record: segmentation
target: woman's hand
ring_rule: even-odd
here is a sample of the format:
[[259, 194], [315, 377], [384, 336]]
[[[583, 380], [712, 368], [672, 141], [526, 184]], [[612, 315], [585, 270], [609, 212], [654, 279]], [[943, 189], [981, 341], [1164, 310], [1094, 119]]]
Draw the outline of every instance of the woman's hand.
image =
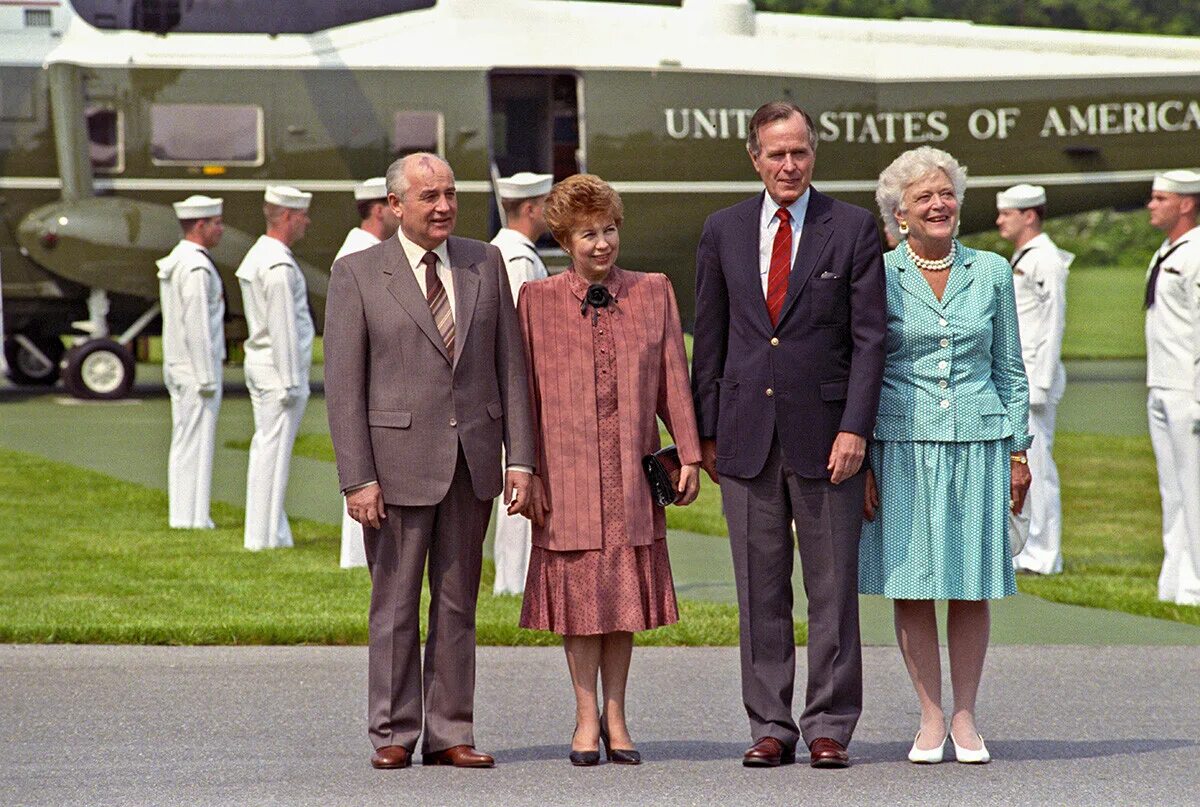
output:
[[550, 512], [550, 508], [543, 484], [540, 476], [534, 475], [530, 484], [529, 499], [525, 509], [520, 513], [528, 518], [536, 525], [540, 527], [545, 525], [546, 514]]
[[[1011, 506], [1011, 511], [1015, 516], [1022, 512], [1025, 502], [1026, 496], [1032, 481], [1032, 476], [1027, 463], [1012, 458], [1011, 463], [1011, 486], [1010, 490]], [[1025, 452], [1018, 452], [1021, 457], [1025, 457]]]
[[880, 504], [877, 482], [872, 469], [868, 468], [866, 472], [865, 484], [864, 507], [864, 516], [867, 521], [873, 521]]
[[679, 506], [687, 506], [695, 500], [698, 494], [700, 481], [699, 472], [699, 462], [682, 466], [676, 489], [680, 495], [675, 504]]

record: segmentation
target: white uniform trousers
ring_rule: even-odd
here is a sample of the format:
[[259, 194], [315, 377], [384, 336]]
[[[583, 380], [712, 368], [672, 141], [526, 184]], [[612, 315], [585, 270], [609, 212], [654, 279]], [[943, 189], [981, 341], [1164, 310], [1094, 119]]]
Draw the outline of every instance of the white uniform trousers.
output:
[[496, 526], [494, 540], [495, 577], [493, 589], [494, 594], [523, 594], [531, 549], [531, 521], [520, 515], [508, 515], [502, 496], [496, 499]]
[[340, 558], [340, 566], [344, 568], [363, 567], [367, 566], [362, 524], [350, 517], [343, 503]]
[[210, 517], [211, 484], [217, 420], [221, 399], [220, 386], [211, 397], [201, 396], [199, 386], [193, 382], [168, 376], [166, 385], [171, 399], [172, 431], [168, 468], [169, 524], [171, 528], [190, 528], [211, 529], [215, 526]]
[[1158, 598], [1163, 601], [1192, 605], [1200, 604], [1200, 435], [1193, 434], [1191, 415], [1193, 392], [1186, 390], [1151, 388], [1148, 397], [1148, 409], [1150, 436], [1156, 459], [1163, 513], [1164, 561], [1158, 584]]
[[1014, 568], [1042, 574], [1059, 574], [1062, 570], [1061, 538], [1062, 526], [1061, 491], [1058, 470], [1052, 455], [1057, 407], [1057, 402], [1029, 406], [1029, 429], [1034, 438], [1027, 455], [1032, 481], [1022, 513], [1018, 516], [1010, 516], [1010, 528], [1025, 538], [1023, 550], [1013, 559]]
[[248, 469], [244, 547], [251, 550], [292, 547], [293, 541], [284, 506], [293, 446], [309, 395], [307, 386], [300, 387], [298, 398], [286, 404], [280, 400], [281, 390], [275, 369], [246, 365], [246, 380], [253, 409], [255, 431], [250, 448]]

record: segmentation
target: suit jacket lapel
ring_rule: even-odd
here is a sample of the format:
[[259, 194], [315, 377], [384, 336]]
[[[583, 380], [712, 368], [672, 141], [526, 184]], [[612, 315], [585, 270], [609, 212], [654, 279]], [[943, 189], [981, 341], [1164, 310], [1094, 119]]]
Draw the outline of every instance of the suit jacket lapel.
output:
[[[931, 288], [919, 269], [904, 256], [905, 265], [902, 270], [897, 272], [901, 287], [908, 293], [940, 315], [943, 311], [943, 304], [939, 303]], [[947, 297], [944, 292], [943, 298]]]
[[964, 254], [964, 248], [959, 245], [956, 259], [950, 270], [950, 275], [941, 301], [943, 308], [947, 307], [953, 298], [970, 286], [974, 279], [974, 274], [971, 270], [972, 258], [968, 260]]
[[440, 333], [433, 319], [428, 303], [422, 294], [410, 264], [398, 239], [392, 238], [385, 242], [384, 252], [382, 256], [383, 274], [391, 276], [387, 283], [387, 289], [430, 340], [448, 362], [450, 358]]
[[447, 244], [455, 296], [455, 342], [456, 350], [454, 360], [455, 365], [466, 343], [478, 297], [480, 281], [478, 267], [474, 264], [459, 264], [453, 238]]
[[740, 242], [736, 250], [743, 258], [737, 265], [747, 267], [746, 272], [739, 274], [738, 280], [744, 284], [744, 290], [751, 302], [750, 307], [763, 330], [769, 333], [772, 329], [762, 288], [760, 269], [760, 220], [762, 203], [766, 193], [760, 193], [756, 198], [746, 201], [743, 212], [743, 224], [737, 229]]
[[832, 233], [832, 207], [830, 198], [812, 189], [796, 255], [788, 280], [788, 289], [780, 315], [779, 322], [783, 322], [818, 264], [819, 259]]

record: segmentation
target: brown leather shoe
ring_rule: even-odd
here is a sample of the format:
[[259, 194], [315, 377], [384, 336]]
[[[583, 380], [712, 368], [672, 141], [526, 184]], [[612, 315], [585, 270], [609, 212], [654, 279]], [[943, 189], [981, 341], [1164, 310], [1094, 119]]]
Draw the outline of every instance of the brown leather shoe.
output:
[[747, 767], [775, 767], [785, 764], [791, 764], [795, 762], [795, 754], [794, 749], [786, 748], [782, 742], [776, 738], [767, 736], [758, 740], [743, 754], [743, 765]]
[[378, 769], [396, 769], [408, 767], [411, 763], [411, 755], [407, 748], [397, 745], [393, 745], [377, 748], [371, 758], [371, 765]]
[[494, 758], [488, 754], [476, 751], [472, 746], [464, 745], [458, 745], [441, 751], [424, 753], [422, 757], [422, 764], [427, 766], [432, 765], [448, 765], [457, 767], [476, 768], [493, 768], [495, 764]]
[[850, 766], [850, 760], [847, 750], [841, 743], [829, 738], [818, 738], [810, 745], [811, 761], [811, 768], [845, 768]]

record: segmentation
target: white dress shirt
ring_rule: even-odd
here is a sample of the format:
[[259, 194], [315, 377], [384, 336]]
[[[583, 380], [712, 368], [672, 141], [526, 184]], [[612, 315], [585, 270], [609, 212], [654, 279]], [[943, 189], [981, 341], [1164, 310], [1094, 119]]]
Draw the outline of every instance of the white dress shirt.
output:
[[436, 272], [445, 289], [452, 317], [456, 319], [455, 298], [455, 293], [452, 273], [450, 269], [446, 242], [444, 241], [432, 250], [427, 250], [408, 239], [400, 228], [396, 236], [403, 249], [411, 267], [422, 295], [427, 299], [427, 294], [425, 274], [425, 266], [421, 262], [427, 252], [432, 251], [437, 257]]
[[1151, 268], [1159, 256], [1178, 246], [1161, 265], [1155, 289], [1155, 302], [1146, 312], [1145, 328], [1147, 348], [1147, 385], [1152, 388], [1186, 390], [1193, 393], [1193, 400], [1200, 401], [1200, 374], [1195, 370], [1200, 358], [1200, 226], [1185, 233], [1173, 243], [1165, 241], [1150, 262]]
[[[774, 242], [780, 223], [776, 214], [781, 206], [765, 191], [760, 216], [759, 251], [759, 262], [760, 276], [764, 299], [767, 297], [770, 265]], [[792, 231], [790, 267], [794, 265], [811, 191], [810, 187], [794, 202], [787, 208], [791, 217], [789, 222]]]

